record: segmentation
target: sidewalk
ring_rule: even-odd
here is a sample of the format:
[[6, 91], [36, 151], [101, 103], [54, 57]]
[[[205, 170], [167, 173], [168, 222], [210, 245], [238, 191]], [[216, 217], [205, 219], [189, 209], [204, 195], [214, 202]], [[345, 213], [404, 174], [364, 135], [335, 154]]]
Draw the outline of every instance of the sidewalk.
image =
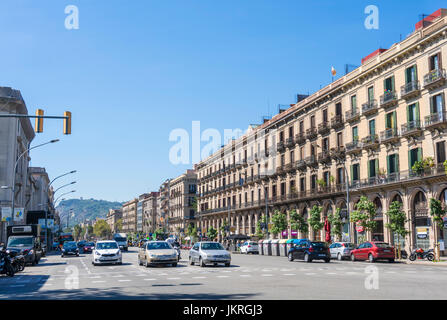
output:
[[414, 261], [404, 260], [400, 261], [396, 260], [396, 261], [407, 264], [421, 265], [440, 266], [447, 267], [447, 258], [445, 257], [441, 257], [441, 261], [439, 262], [433, 262], [426, 260], [418, 260]]

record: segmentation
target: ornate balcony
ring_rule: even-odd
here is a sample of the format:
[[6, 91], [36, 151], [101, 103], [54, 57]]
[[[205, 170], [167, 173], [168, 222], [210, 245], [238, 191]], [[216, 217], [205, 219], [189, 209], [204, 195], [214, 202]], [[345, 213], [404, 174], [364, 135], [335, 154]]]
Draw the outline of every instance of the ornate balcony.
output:
[[312, 128], [310, 128], [306, 130], [306, 138], [310, 140], [312, 140], [316, 138], [318, 134], [316, 128], [314, 127]]
[[424, 87], [429, 90], [433, 90], [442, 86], [446, 83], [446, 73], [445, 69], [437, 69], [432, 71], [424, 76]]
[[397, 105], [398, 101], [397, 93], [394, 91], [386, 91], [380, 98], [380, 106], [385, 109], [387, 109], [396, 105]]
[[295, 135], [295, 139], [296, 143], [299, 143], [297, 144], [301, 145], [305, 143], [306, 143], [306, 136], [303, 131], [303, 133], [297, 133], [299, 134]]
[[400, 137], [397, 129], [395, 128], [391, 128], [393, 129], [388, 129], [380, 133], [380, 142], [383, 143], [390, 143], [399, 141]]
[[296, 169], [293, 165], [292, 163], [289, 163], [284, 166], [284, 170], [287, 172], [294, 172]]
[[318, 162], [325, 164], [331, 163], [332, 162], [331, 155], [329, 150], [325, 151], [324, 151], [318, 154]]
[[406, 137], [413, 136], [417, 136], [421, 134], [422, 132], [420, 121], [412, 121], [405, 124], [404, 123], [401, 127], [401, 132], [402, 136]]
[[292, 148], [294, 147], [296, 143], [294, 137], [290, 137], [286, 139], [286, 143], [285, 144], [287, 148]]
[[378, 112], [378, 108], [377, 101], [374, 99], [362, 105], [362, 112], [365, 116], [369, 116]]
[[341, 146], [337, 148], [331, 148], [331, 156], [333, 159], [340, 160], [344, 160], [346, 157], [346, 150], [344, 146]]
[[360, 113], [358, 109], [359, 108], [354, 108], [350, 111], [347, 111], [345, 114], [345, 118], [347, 122], [352, 123], [358, 121], [360, 118]]
[[321, 123], [318, 125], [318, 133], [322, 135], [324, 135], [330, 132], [330, 126], [328, 121]]
[[305, 160], [299, 160], [297, 161], [296, 162], [296, 168], [301, 171], [304, 171], [305, 170], [307, 165], [306, 164]]
[[419, 95], [420, 93], [420, 85], [418, 80], [407, 83], [406, 85], [405, 85], [401, 87], [401, 98], [405, 99], [406, 100], [413, 98]]
[[351, 155], [349, 154], [361, 153], [362, 149], [362, 143], [357, 140], [354, 140], [354, 141], [347, 144], [346, 145], [346, 154]]
[[276, 168], [276, 174], [279, 175], [285, 175], [286, 173], [285, 168], [284, 166], [280, 166]]
[[312, 156], [306, 158], [305, 161], [307, 166], [310, 167], [318, 167], [318, 162], [316, 156], [312, 155]]
[[343, 116], [341, 115], [337, 115], [331, 119], [331, 128], [336, 130], [337, 129], [344, 127], [343, 118]]
[[440, 128], [446, 128], [447, 126], [447, 115], [446, 111], [441, 113], [435, 113], [425, 117], [425, 128], [428, 130], [432, 130]]
[[363, 148], [368, 149], [374, 149], [378, 147], [379, 145], [379, 137], [376, 135], [371, 135], [362, 139], [362, 142]]
[[277, 151], [280, 152], [284, 152], [286, 148], [285, 145], [284, 141], [279, 141], [277, 147]]

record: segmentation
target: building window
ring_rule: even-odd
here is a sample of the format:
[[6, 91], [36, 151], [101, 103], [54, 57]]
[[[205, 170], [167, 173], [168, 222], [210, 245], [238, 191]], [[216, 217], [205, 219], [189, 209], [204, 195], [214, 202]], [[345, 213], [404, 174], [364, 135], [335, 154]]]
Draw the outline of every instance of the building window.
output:
[[422, 159], [422, 148], [416, 148], [409, 151], [409, 170], [412, 170], [412, 168], [416, 161], [421, 161]]
[[352, 128], [352, 138], [353, 142], [357, 141], [359, 140], [358, 131], [358, 127], [356, 126]]
[[408, 84], [417, 81], [417, 72], [416, 65], [413, 66], [408, 68], [407, 68], [405, 72], [405, 83]]
[[367, 89], [368, 93], [368, 102], [371, 103], [374, 99], [374, 87], [372, 86]]
[[430, 71], [438, 70], [441, 69], [440, 62], [440, 53], [437, 54], [429, 57], [429, 65]]
[[436, 120], [444, 120], [444, 103], [443, 94], [439, 94], [430, 98], [430, 113], [432, 114], [436, 114], [438, 115], [438, 119]]
[[384, 91], [385, 93], [389, 92], [393, 92], [395, 91], [394, 76], [393, 76], [386, 78], [384, 81]]
[[357, 162], [356, 164], [351, 165], [351, 179], [354, 183], [354, 181], [359, 181], [360, 179], [360, 166]]
[[356, 95], [352, 95], [354, 96], [351, 96], [351, 111], [355, 112], [354, 111], [356, 110], [357, 106], [357, 102]]
[[316, 189], [316, 183], [317, 177], [316, 175], [312, 175], [311, 178], [311, 189], [314, 190]]
[[291, 151], [290, 154], [290, 162], [293, 163], [295, 162], [294, 151]]
[[387, 169], [388, 175], [394, 175], [399, 172], [399, 155], [397, 154], [394, 154], [387, 156]]
[[301, 177], [300, 180], [300, 191], [303, 192], [306, 190], [305, 179], [305, 177]]
[[373, 119], [369, 121], [369, 133], [371, 137], [375, 136], [375, 119]]
[[415, 103], [410, 105], [407, 107], [407, 122], [409, 123], [418, 122], [420, 119], [419, 107], [419, 103]]
[[440, 142], [436, 143], [436, 149], [437, 163], [439, 164], [443, 164], [446, 159], [445, 146], [445, 141]]
[[337, 147], [339, 147], [339, 148], [343, 146], [343, 132], [339, 132], [338, 134], [337, 132]]
[[337, 184], [344, 184], [344, 169], [342, 168], [337, 168], [337, 175], [336, 180], [337, 178]]

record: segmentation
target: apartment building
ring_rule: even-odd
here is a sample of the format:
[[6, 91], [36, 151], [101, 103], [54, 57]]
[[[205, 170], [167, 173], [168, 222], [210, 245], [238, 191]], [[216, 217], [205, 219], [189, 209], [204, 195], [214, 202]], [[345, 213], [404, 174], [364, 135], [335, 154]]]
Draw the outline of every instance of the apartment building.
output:
[[142, 204], [143, 216], [143, 233], [147, 234], [152, 233], [157, 229], [158, 210], [157, 203], [159, 196], [159, 192], [150, 192], [147, 198], [144, 199]]
[[[416, 24], [415, 31], [402, 41], [393, 45], [388, 49], [380, 49], [362, 59], [361, 66], [313, 94], [292, 105], [261, 125], [251, 126], [244, 136], [230, 142], [215, 153], [195, 166], [198, 177], [198, 208], [201, 219], [195, 223], [205, 229], [211, 226], [218, 228], [230, 217], [230, 224], [237, 234], [254, 234], [256, 224], [263, 215], [271, 216], [276, 209], [289, 215], [293, 209], [307, 219], [311, 208], [315, 205], [323, 206], [323, 218], [340, 207], [344, 221], [343, 240], [356, 242], [360, 234], [355, 224], [349, 221], [349, 214], [363, 195], [375, 203], [377, 228], [365, 234], [367, 239], [381, 240], [396, 244], [398, 239], [385, 226], [388, 221], [387, 211], [393, 201], [401, 201], [408, 220], [406, 224], [409, 235], [400, 241], [408, 249], [417, 247], [432, 248], [436, 239], [447, 239], [447, 228], [437, 235], [429, 210], [429, 199], [434, 198], [445, 202], [447, 191], [447, 179], [443, 164], [446, 159], [447, 117], [445, 108], [446, 72], [443, 62], [447, 60], [447, 10], [442, 9]], [[414, 163], [429, 157], [433, 158], [433, 165], [422, 172], [413, 171]], [[310, 231], [306, 234], [297, 233], [299, 238], [310, 237], [324, 240], [324, 230], [315, 235]], [[283, 234], [288, 238], [292, 233], [290, 226]]]
[[134, 199], [129, 201], [123, 204], [122, 209], [122, 214], [123, 228], [122, 232], [125, 233], [133, 232], [137, 232], [137, 211], [138, 199], [136, 198]]
[[105, 220], [110, 227], [112, 233], [116, 233], [122, 231], [118, 229], [117, 224], [118, 220], [121, 219], [122, 219], [122, 210], [120, 209], [109, 209], [109, 212], [108, 212]]
[[190, 223], [194, 223], [195, 219], [195, 211], [194, 204], [197, 188], [197, 175], [195, 170], [187, 170], [185, 173], [176, 178], [171, 180], [169, 184], [169, 215], [168, 219], [169, 231], [179, 234], [179, 233], [184, 231]]

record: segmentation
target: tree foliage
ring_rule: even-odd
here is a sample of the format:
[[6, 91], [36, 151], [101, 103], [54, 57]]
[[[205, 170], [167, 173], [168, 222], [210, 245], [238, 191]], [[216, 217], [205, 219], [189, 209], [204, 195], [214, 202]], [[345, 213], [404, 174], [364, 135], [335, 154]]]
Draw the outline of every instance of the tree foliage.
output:
[[376, 208], [373, 202], [363, 195], [355, 206], [355, 210], [351, 213], [350, 217], [350, 221], [355, 223], [359, 226], [363, 227], [365, 231], [372, 231], [376, 227], [377, 223], [374, 219], [376, 215]]
[[296, 212], [296, 210], [292, 210], [290, 213], [290, 218], [291, 228], [292, 230], [296, 230], [300, 232], [305, 234], [307, 233], [309, 228], [308, 223], [307, 223], [302, 215]]
[[93, 231], [96, 236], [100, 238], [106, 238], [111, 236], [111, 231], [110, 227], [105, 220], [99, 219], [95, 224], [93, 228]]
[[218, 233], [216, 229], [212, 226], [208, 229], [207, 233], [207, 237], [212, 241], [217, 237], [217, 233]]
[[401, 237], [404, 237], [410, 232], [406, 230], [405, 225], [407, 221], [406, 217], [405, 212], [402, 211], [402, 203], [398, 201], [393, 201], [390, 205], [389, 211], [385, 214], [389, 217], [390, 222], [385, 224], [385, 227], [396, 234], [397, 234]]
[[274, 235], [278, 235], [279, 234], [283, 231], [287, 229], [288, 226], [287, 217], [285, 214], [280, 212], [277, 209], [272, 217], [272, 221], [273, 225], [271, 231]]
[[442, 203], [442, 202], [431, 197], [429, 207], [430, 205], [430, 213], [433, 218], [434, 221], [437, 226], [442, 229], [444, 225], [444, 221], [443, 218], [446, 214], [446, 212], [444, 208], [443, 210]]
[[316, 233], [321, 230], [324, 226], [324, 224], [321, 220], [321, 216], [322, 208], [321, 206], [314, 205], [310, 212], [310, 216], [308, 222], [313, 231]]
[[266, 230], [261, 227], [262, 222], [263, 223], [267, 224], [267, 220], [266, 216], [262, 216], [261, 219], [259, 219], [256, 225], [256, 233], [255, 235], [259, 238], [265, 238], [266, 234], [267, 234]]
[[335, 213], [328, 214], [327, 219], [328, 217], [328, 220], [331, 225], [331, 233], [338, 237], [341, 237], [342, 233], [342, 228], [343, 224], [340, 213], [341, 209], [339, 208], [337, 208], [335, 212]]

